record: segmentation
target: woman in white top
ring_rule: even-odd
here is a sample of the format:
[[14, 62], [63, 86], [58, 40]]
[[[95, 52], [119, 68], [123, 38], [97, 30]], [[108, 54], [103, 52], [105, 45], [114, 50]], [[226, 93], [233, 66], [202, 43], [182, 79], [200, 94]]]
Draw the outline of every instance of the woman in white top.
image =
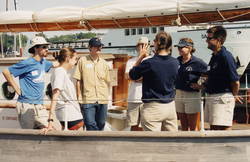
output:
[[56, 129], [53, 124], [54, 111], [56, 113], [56, 117], [60, 122], [62, 126], [62, 129], [64, 129], [65, 119], [65, 108], [67, 108], [67, 115], [68, 129], [71, 130], [83, 130], [83, 124], [84, 126], [83, 117], [77, 99], [76, 95], [76, 91], [74, 85], [69, 76], [67, 73], [68, 69], [73, 69], [77, 61], [77, 56], [76, 52], [73, 48], [67, 47], [60, 49], [59, 53], [55, 53], [53, 56], [59, 61], [60, 65], [60, 67], [56, 68], [52, 75], [51, 76], [51, 84], [53, 92], [52, 93], [52, 101], [50, 106], [50, 110], [48, 122], [48, 127], [43, 129], [42, 129], [40, 133], [44, 132], [45, 134], [49, 131], [53, 129], [57, 130]]

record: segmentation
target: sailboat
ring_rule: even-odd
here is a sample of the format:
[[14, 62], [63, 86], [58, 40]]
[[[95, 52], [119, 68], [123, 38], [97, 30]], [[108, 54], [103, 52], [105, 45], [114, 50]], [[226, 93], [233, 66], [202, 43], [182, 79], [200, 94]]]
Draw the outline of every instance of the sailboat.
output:
[[[129, 132], [117, 131], [91, 132], [55, 131], [49, 132], [47, 136], [38, 135], [38, 130], [28, 130], [0, 128], [0, 140], [1, 148], [0, 156], [2, 160], [25, 161], [57, 161], [61, 160], [68, 161], [77, 161], [81, 160], [86, 161], [219, 161], [250, 161], [250, 130], [216, 131], [176, 132]], [[72, 7], [60, 7], [48, 9], [36, 13], [29, 11], [0, 12], [0, 32], [37, 32], [63, 30], [77, 30], [82, 29], [89, 30], [93, 29], [112, 28], [124, 30], [129, 29], [146, 28], [188, 25], [208, 24], [222, 22], [228, 22], [249, 20], [250, 4], [249, 0], [229, 0], [225, 1], [219, 0], [212, 0], [208, 2], [204, 0], [155, 0], [153, 1], [131, 0], [125, 1], [116, 1], [88, 8]], [[238, 56], [241, 73], [243, 74], [249, 62], [249, 52], [246, 56], [236, 51], [235, 56]], [[248, 36], [245, 29], [239, 30], [232, 30], [232, 36], [237, 42], [241, 41], [242, 36]], [[1, 65], [0, 70], [24, 58], [14, 58], [9, 60], [4, 59], [0, 60]], [[195, 31], [205, 40], [204, 30]], [[112, 55], [108, 55], [111, 65], [115, 57]], [[234, 53], [240, 46], [240, 45], [231, 47]], [[113, 46], [113, 42], [106, 41], [107, 45]], [[6, 85], [8, 91], [13, 93], [12, 89]], [[181, 33], [180, 31], [175, 38], [177, 40]], [[8, 100], [9, 106], [14, 103]], [[246, 48], [245, 51], [250, 51], [245, 43]], [[1, 80], [4, 80], [2, 75], [0, 75]], [[13, 97], [10, 92], [9, 97]], [[10, 120], [16, 120], [16, 117]]]

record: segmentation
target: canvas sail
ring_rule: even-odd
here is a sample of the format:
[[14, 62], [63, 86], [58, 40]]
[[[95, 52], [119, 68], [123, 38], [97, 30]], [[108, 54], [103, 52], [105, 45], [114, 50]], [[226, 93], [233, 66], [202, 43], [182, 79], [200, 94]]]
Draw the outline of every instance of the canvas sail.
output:
[[243, 21], [250, 20], [250, 0], [209, 0], [211, 1], [203, 0], [125, 0], [119, 0], [102, 4], [88, 8], [81, 7], [71, 6], [62, 6], [53, 8], [49, 8], [38, 12], [28, 11], [12, 11], [0, 12], [0, 32], [36, 32], [49, 31], [72, 30], [79, 30], [84, 29], [88, 30], [95, 29], [122, 28], [160, 26], [181, 25], [194, 25], [202, 23], [223, 22]]

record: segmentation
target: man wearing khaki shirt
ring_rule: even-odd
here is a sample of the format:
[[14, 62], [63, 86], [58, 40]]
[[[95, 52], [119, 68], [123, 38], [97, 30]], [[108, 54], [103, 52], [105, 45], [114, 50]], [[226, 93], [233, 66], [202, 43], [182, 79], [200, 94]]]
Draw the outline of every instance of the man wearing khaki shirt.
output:
[[73, 78], [77, 79], [76, 87], [77, 91], [78, 102], [82, 104], [81, 108], [83, 113], [84, 118], [84, 122], [86, 126], [87, 130], [103, 130], [105, 125], [107, 114], [108, 92], [108, 88], [107, 83], [110, 82], [109, 73], [109, 68], [107, 62], [103, 59], [99, 57], [100, 52], [101, 54], [101, 49], [103, 45], [98, 38], [92, 38], [89, 42], [89, 49], [91, 54], [85, 57], [83, 57], [79, 60], [73, 76]]

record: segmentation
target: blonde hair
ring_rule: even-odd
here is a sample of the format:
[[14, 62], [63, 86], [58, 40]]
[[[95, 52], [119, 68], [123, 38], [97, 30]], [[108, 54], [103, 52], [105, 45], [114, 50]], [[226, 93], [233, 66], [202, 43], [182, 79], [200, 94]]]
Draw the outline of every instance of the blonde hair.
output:
[[63, 48], [58, 52], [53, 52], [53, 57], [55, 57], [55, 59], [58, 59], [58, 62], [61, 63], [65, 62], [67, 57], [68, 57], [72, 58], [76, 52], [75, 49], [69, 47], [65, 47]]

